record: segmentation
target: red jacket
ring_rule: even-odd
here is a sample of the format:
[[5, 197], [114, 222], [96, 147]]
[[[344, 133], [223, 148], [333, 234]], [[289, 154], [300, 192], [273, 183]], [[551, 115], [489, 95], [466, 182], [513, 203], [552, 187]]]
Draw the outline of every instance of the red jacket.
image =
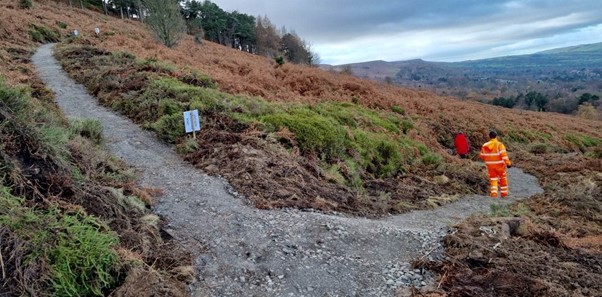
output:
[[469, 150], [469, 144], [467, 139], [464, 135], [464, 134], [459, 133], [456, 137], [454, 143], [455, 141], [455, 146], [458, 154], [462, 155], [463, 154], [467, 154]]

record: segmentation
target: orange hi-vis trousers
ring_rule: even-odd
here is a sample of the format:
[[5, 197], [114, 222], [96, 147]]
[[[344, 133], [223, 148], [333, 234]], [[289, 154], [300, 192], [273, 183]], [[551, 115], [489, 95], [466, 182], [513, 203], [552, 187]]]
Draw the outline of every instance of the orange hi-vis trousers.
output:
[[507, 166], [511, 166], [511, 162], [508, 156], [504, 145], [496, 139], [492, 139], [482, 146], [480, 156], [486, 164], [488, 170], [490, 182], [490, 197], [498, 197], [498, 185], [502, 197], [508, 196]]
[[502, 197], [508, 196], [509, 187], [508, 189], [507, 171], [505, 167], [489, 167], [488, 165], [488, 170], [490, 182], [490, 197], [498, 197], [498, 184], [499, 186], [499, 191]]

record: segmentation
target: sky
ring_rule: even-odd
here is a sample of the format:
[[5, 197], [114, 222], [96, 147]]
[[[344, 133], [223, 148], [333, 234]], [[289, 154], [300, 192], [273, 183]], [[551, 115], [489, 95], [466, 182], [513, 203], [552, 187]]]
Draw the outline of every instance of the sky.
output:
[[288, 31], [293, 30], [302, 38], [311, 44], [312, 50], [318, 53], [322, 63], [336, 65], [376, 60], [397, 61], [421, 58], [428, 61], [460, 61], [512, 55], [527, 54], [549, 49], [582, 44], [602, 42], [602, 0], [396, 0], [212, 0], [225, 11], [236, 11], [255, 16], [267, 16], [278, 28], [285, 27]]

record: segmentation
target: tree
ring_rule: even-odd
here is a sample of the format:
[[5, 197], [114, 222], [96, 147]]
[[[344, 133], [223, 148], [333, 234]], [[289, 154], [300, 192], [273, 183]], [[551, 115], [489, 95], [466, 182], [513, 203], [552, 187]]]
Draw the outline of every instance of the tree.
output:
[[524, 97], [525, 101], [526, 106], [527, 104], [527, 109], [531, 109], [530, 108], [533, 104], [535, 102], [535, 98], [536, 98], [538, 93], [533, 91], [529, 91]]
[[538, 93], [538, 95], [535, 99], [535, 103], [538, 108], [538, 111], [545, 111], [545, 107], [547, 104], [549, 100], [548, 97], [540, 93]]
[[146, 23], [148, 28], [155, 37], [166, 46], [171, 48], [179, 42], [185, 30], [185, 23], [180, 12], [180, 7], [177, 0], [144, 0], [144, 6], [147, 11]]
[[321, 59], [320, 55], [316, 52], [312, 50], [309, 48], [310, 57], [309, 58], [309, 65], [314, 66], [318, 65], [321, 63]]
[[231, 13], [231, 19], [235, 22], [236, 26], [231, 37], [232, 41], [232, 47], [244, 51], [248, 52], [253, 53], [255, 49], [256, 39], [255, 25], [256, 21], [254, 16], [249, 15], [240, 13], [235, 11]]
[[215, 4], [209, 1], [199, 2], [195, 0], [185, 2], [182, 11], [182, 15], [186, 21], [188, 33], [196, 36], [195, 32], [203, 31], [206, 39], [224, 45], [244, 51], [250, 52], [254, 52], [256, 39], [255, 36], [255, 17], [235, 11], [231, 13], [225, 11]]
[[580, 105], [586, 102], [591, 102], [596, 101], [600, 99], [598, 95], [593, 95], [589, 93], [583, 93], [579, 98], [578, 104]]
[[286, 59], [292, 63], [301, 64], [309, 64], [310, 60], [310, 55], [309, 51], [305, 47], [304, 42], [294, 33], [287, 33], [281, 38], [282, 47], [281, 49]]
[[496, 97], [498, 98], [494, 98], [492, 102], [493, 105], [500, 106], [508, 108], [513, 108], [515, 105], [517, 101], [517, 99], [510, 97], [506, 98], [502, 97]]
[[589, 93], [583, 93], [579, 98], [578, 104], [580, 105], [584, 103], [589, 101], [591, 99], [592, 95]]
[[280, 55], [280, 43], [281, 39], [277, 32], [275, 27], [268, 18], [267, 16], [262, 17], [258, 17], [256, 23], [255, 29], [256, 35], [256, 54], [272, 58]]
[[122, 18], [131, 18], [138, 17], [142, 21], [144, 18], [144, 0], [84, 0], [84, 2], [96, 7], [102, 7], [105, 11], [106, 14], [110, 13], [114, 15], [118, 15]]
[[223, 10], [217, 5], [209, 1], [199, 2], [194, 0], [192, 1], [186, 1], [182, 10], [183, 15], [189, 25], [196, 25], [200, 24], [206, 39], [217, 43], [224, 44], [224, 34], [227, 28], [227, 17], [228, 13]]

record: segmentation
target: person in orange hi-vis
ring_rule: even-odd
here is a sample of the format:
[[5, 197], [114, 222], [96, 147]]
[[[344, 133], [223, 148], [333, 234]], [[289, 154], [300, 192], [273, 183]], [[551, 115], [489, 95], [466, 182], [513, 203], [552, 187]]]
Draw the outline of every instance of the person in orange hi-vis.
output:
[[503, 143], [497, 140], [497, 134], [494, 130], [489, 133], [490, 141], [484, 144], [481, 149], [480, 156], [487, 166], [490, 182], [490, 197], [498, 197], [498, 185], [499, 183], [500, 193], [502, 197], [508, 196], [508, 191], [507, 168], [510, 168], [512, 164], [508, 157], [506, 149]]

